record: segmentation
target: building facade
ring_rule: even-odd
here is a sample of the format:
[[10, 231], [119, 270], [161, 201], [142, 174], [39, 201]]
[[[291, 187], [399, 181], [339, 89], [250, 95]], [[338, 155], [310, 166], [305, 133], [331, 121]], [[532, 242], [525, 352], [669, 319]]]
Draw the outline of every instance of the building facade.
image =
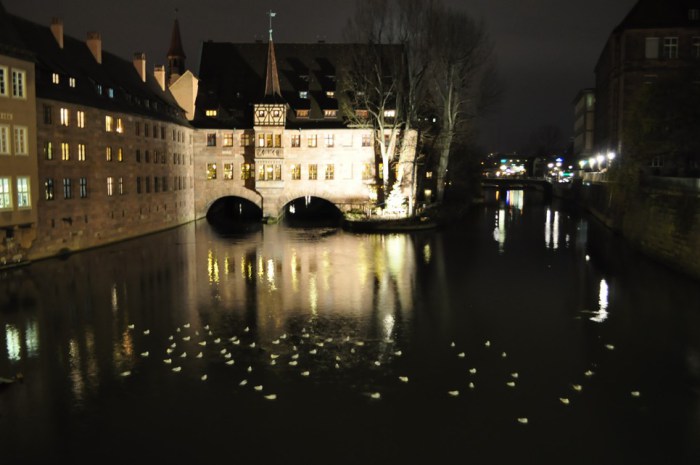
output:
[[626, 149], [625, 126], [630, 118], [634, 102], [641, 89], [668, 78], [685, 79], [700, 83], [700, 0], [640, 0], [611, 34], [602, 52], [595, 69], [596, 78], [595, 99], [595, 151], [602, 153], [614, 152], [624, 158]]
[[32, 54], [34, 69], [29, 75], [27, 109], [31, 108], [28, 140], [36, 145], [33, 158], [37, 168], [34, 195], [36, 238], [24, 253], [28, 258], [33, 259], [84, 249], [157, 231], [194, 220], [193, 131], [177, 102], [153, 75], [146, 72], [146, 58], [138, 52], [130, 62], [102, 50], [100, 34], [89, 33], [85, 41], [63, 35], [63, 22], [55, 18], [49, 26], [43, 26], [6, 14], [5, 18], [12, 26], [17, 36]]
[[22, 41], [0, 3], [0, 266], [25, 261], [37, 235], [39, 178], [38, 173], [35, 77], [35, 58]]
[[588, 88], [580, 91], [574, 100], [574, 133], [573, 150], [574, 158], [578, 160], [585, 160], [594, 155], [594, 140], [595, 118], [595, 89]]

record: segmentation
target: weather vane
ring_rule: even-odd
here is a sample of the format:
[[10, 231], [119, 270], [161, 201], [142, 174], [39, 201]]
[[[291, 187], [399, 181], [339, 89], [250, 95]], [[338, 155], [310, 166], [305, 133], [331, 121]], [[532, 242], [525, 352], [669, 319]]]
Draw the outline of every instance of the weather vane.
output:
[[272, 24], [272, 17], [273, 19], [276, 15], [276, 13], [270, 10], [267, 13], [269, 17], [269, 38], [271, 42], [272, 40], [272, 31], [273, 33]]

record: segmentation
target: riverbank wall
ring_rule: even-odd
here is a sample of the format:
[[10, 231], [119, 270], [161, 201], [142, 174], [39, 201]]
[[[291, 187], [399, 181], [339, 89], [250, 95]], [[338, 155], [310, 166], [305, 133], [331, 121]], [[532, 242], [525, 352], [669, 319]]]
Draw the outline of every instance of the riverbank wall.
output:
[[555, 189], [554, 195], [573, 201], [618, 233], [641, 252], [674, 269], [700, 280], [700, 179], [651, 177], [643, 180], [638, 189], [628, 189], [606, 180], [604, 175], [588, 173], [565, 188]]

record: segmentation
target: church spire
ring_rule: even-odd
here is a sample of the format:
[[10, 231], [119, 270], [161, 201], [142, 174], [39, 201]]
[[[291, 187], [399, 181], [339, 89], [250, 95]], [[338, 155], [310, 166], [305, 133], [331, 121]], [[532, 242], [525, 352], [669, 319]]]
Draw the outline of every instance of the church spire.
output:
[[176, 11], [176, 16], [172, 32], [169, 50], [167, 54], [168, 64], [168, 82], [171, 83], [185, 72], [185, 58], [186, 58], [182, 44], [178, 18], [177, 17], [177, 8]]
[[275, 53], [274, 50], [274, 43], [272, 37], [272, 18], [276, 16], [276, 12], [269, 11], [268, 13], [270, 22], [268, 51], [265, 90], [264, 97], [273, 97], [276, 95], [281, 97], [281, 92], [278, 72]]

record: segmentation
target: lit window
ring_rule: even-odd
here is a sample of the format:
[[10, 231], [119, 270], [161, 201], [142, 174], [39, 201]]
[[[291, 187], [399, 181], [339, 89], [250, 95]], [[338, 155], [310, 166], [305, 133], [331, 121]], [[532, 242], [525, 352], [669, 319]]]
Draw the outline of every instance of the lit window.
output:
[[308, 91], [299, 91], [299, 98], [302, 99], [308, 99]]
[[61, 160], [65, 161], [69, 161], [70, 159], [70, 144], [66, 142], [62, 142], [61, 145]]
[[281, 164], [275, 164], [274, 167], [274, 179], [277, 180], [281, 180], [282, 174], [282, 168]]
[[226, 147], [232, 147], [234, 142], [234, 137], [233, 133], [224, 133], [223, 136], [223, 146]]
[[265, 147], [265, 135], [261, 133], [262, 134], [258, 134], [258, 142], [257, 146], [260, 147]]
[[369, 147], [372, 145], [371, 142], [371, 135], [369, 134], [363, 134], [362, 137], [362, 146], [365, 147]]
[[[119, 195], [124, 195], [124, 188], [123, 177], [119, 177], [118, 180], [117, 187], [118, 185], [118, 191]], [[165, 187], [164, 185], [164, 189], [165, 191]]]
[[371, 163], [364, 163], [363, 166], [362, 180], [370, 180], [373, 178], [373, 174], [372, 165]]
[[114, 98], [114, 92], [113, 88], [108, 88], [107, 90], [107, 94], [109, 98]]
[[85, 115], [84, 111], [77, 111], [76, 116], [77, 124], [78, 128], [84, 128], [85, 126]]
[[82, 177], [80, 178], [79, 179], [79, 194], [80, 198], [87, 198], [88, 194], [87, 185], [87, 179], [86, 177]]
[[118, 162], [122, 162], [123, 160], [123, 151], [122, 147], [119, 147], [117, 150], [117, 160]]
[[86, 148], [85, 144], [78, 144], [78, 161], [85, 161], [86, 159]]
[[55, 84], [59, 84], [60, 82], [60, 77], [58, 73], [52, 73], [52, 83]]
[[113, 177], [107, 177], [107, 195], [109, 196], [113, 196], [113, 194], [114, 182]]
[[318, 168], [317, 164], [310, 164], [309, 167], [308, 179], [311, 180], [317, 180], [318, 172]]
[[384, 110], [384, 117], [387, 118], [394, 118], [396, 115], [396, 111], [392, 109], [388, 109], [390, 110]]
[[333, 180], [334, 178], [334, 165], [332, 164], [328, 164], [327, 166], [326, 164], [325, 179], [328, 180]]
[[307, 141], [308, 147], [317, 147], [317, 134], [307, 135]]
[[7, 125], [0, 125], [0, 155], [10, 155], [10, 146], [9, 142], [10, 134], [10, 127]]
[[0, 209], [8, 209], [12, 208], [11, 187], [10, 183], [11, 179], [8, 177], [0, 177]]
[[355, 113], [358, 119], [368, 119], [369, 117], [369, 111], [367, 110], [355, 110]]
[[60, 111], [60, 124], [63, 126], [69, 126], [69, 110], [66, 108], [61, 108]]
[[112, 132], [114, 129], [114, 118], [111, 116], [105, 116], [105, 128], [106, 132]]
[[663, 53], [663, 57], [667, 59], [673, 59], [678, 58], [678, 37], [664, 37]]
[[211, 146], [216, 146], [216, 133], [209, 133], [206, 135], [207, 139], [207, 146], [213, 147]]
[[334, 147], [334, 134], [330, 134], [326, 133], [324, 137], [325, 141], [325, 146], [331, 148], [329, 147]]
[[433, 175], [433, 172], [431, 171], [427, 171], [426, 174], [426, 178], [428, 179], [432, 179]]
[[71, 199], [72, 197], [72, 188], [71, 179], [69, 178], [63, 178], [63, 193], [64, 199]]
[[123, 134], [124, 129], [123, 125], [122, 120], [121, 118], [117, 118], [116, 121], [116, 132], [121, 134], [122, 132]]
[[72, 77], [69, 77], [69, 87], [74, 88], [76, 87], [76, 79]]
[[26, 71], [13, 69], [12, 72], [12, 96], [16, 98], [26, 98]]
[[251, 145], [251, 138], [249, 133], [244, 133], [241, 135], [240, 144], [242, 147], [246, 147]]
[[291, 137], [291, 147], [300, 147], [301, 135], [299, 134], [293, 134]]
[[274, 137], [274, 147], [276, 147], [278, 148], [282, 146], [282, 135], [280, 134], [275, 134]]
[[114, 159], [113, 158], [112, 148], [108, 146], [108, 147], [105, 148], [106, 161], [110, 162]]
[[205, 114], [206, 114], [207, 117], [216, 117], [218, 113], [217, 110], [206, 110]]
[[257, 179], [261, 181], [265, 180], [265, 165], [261, 163], [259, 165], [258, 163]]
[[29, 177], [17, 177], [17, 208], [28, 208], [31, 206], [30, 191], [30, 181]]
[[44, 151], [44, 158], [47, 160], [53, 160], [54, 156], [53, 147], [52, 141], [48, 141], [44, 143], [43, 153]]
[[0, 96], [7, 96], [8, 94], [8, 84], [7, 86], [8, 78], [8, 67], [4, 66], [0, 66]]
[[326, 109], [328, 110], [324, 110], [324, 117], [327, 118], [336, 118], [337, 116], [337, 110], [334, 109], [330, 110]]
[[216, 163], [211, 163], [207, 164], [207, 179], [210, 180], [216, 179], [217, 175], [217, 168]]
[[307, 109], [299, 109], [301, 110], [297, 110], [296, 114], [298, 118], [308, 118], [309, 116], [309, 110]]
[[335, 98], [335, 91], [329, 90], [330, 91], [326, 91], [326, 96], [329, 98]]
[[301, 165], [299, 164], [292, 164], [290, 167], [291, 175], [291, 179], [294, 180], [300, 180], [301, 178]]
[[224, 166], [224, 177], [223, 175], [224, 180], [232, 180], [233, 178], [233, 164], [229, 163], [225, 163]]
[[241, 180], [246, 180], [251, 179], [252, 174], [253, 170], [253, 165], [244, 163], [245, 164], [241, 164]]
[[54, 183], [53, 178], [47, 178], [45, 181], [44, 186], [45, 200], [50, 201], [54, 199]]
[[102, 95], [103, 91], [103, 88], [101, 84], [97, 84], [96, 86], [96, 90], [99, 95]]
[[28, 128], [23, 126], [14, 126], [15, 146], [15, 155], [28, 155]]

